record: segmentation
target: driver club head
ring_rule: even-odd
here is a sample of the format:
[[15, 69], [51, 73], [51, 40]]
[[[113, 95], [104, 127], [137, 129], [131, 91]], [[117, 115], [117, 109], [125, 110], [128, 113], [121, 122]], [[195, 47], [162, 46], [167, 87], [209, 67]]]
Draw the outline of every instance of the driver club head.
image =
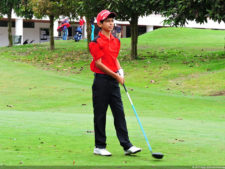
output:
[[152, 153], [152, 157], [156, 158], [157, 159], [162, 159], [164, 155], [161, 153]]

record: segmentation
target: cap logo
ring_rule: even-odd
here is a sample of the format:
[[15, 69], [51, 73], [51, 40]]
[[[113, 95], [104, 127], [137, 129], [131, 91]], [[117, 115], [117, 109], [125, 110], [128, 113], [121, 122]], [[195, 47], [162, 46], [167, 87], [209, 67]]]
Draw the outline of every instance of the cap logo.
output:
[[102, 16], [106, 13], [108, 13], [108, 11], [106, 11], [102, 13], [101, 16]]

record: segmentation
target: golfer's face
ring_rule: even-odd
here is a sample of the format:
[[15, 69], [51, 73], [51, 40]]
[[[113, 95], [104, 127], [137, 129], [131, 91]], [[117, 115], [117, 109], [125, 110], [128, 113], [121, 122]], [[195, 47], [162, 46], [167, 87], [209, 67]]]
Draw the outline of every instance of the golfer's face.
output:
[[102, 29], [104, 29], [106, 31], [112, 31], [114, 27], [114, 19], [112, 18], [108, 18], [105, 20], [104, 21], [102, 25]]

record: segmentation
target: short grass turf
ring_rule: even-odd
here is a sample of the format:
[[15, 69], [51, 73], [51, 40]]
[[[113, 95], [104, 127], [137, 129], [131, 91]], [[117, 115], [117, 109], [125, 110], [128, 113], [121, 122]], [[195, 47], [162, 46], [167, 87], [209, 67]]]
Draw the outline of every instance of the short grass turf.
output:
[[[86, 41], [75, 44], [71, 41], [57, 41], [56, 46], [56, 51], [52, 52], [48, 51], [48, 44], [20, 46], [9, 48], [1, 48], [0, 65], [0, 132], [0, 165], [29, 166], [139, 166], [197, 166], [201, 165], [208, 166], [225, 166], [224, 159], [225, 141], [224, 137], [225, 131], [225, 121], [224, 74], [224, 53], [222, 45], [223, 41], [217, 34], [223, 35], [223, 31], [200, 30], [171, 28], [158, 30], [139, 37], [140, 59], [133, 62], [127, 58], [129, 54], [129, 39], [122, 39], [123, 46], [120, 55], [122, 65], [126, 71], [126, 81], [128, 89], [154, 151], [164, 153], [165, 157], [161, 160], [155, 160], [151, 156], [141, 131], [123, 88], [121, 89], [130, 137], [132, 143], [143, 148], [142, 152], [134, 156], [124, 156], [123, 151], [118, 142], [113, 124], [112, 112], [108, 111], [107, 122], [107, 148], [114, 155], [108, 158], [93, 155], [94, 140], [93, 127], [93, 114], [91, 98], [91, 88], [93, 75], [89, 70], [89, 65], [91, 58], [86, 51]], [[178, 43], [174, 43], [175, 49], [171, 44], [174, 40], [183, 41], [181, 36], [187, 36], [195, 33], [200, 35], [197, 37], [211, 35], [199, 42], [201, 46], [192, 52], [190, 50], [195, 43], [191, 41], [195, 36], [185, 41], [187, 49]], [[215, 39], [211, 46], [203, 43], [210, 39]], [[154, 40], [147, 36], [156, 36]], [[159, 41], [161, 34], [165, 35]], [[164, 45], [166, 37], [168, 44]], [[154, 42], [144, 46], [150, 41]], [[150, 44], [155, 44], [154, 48]]]

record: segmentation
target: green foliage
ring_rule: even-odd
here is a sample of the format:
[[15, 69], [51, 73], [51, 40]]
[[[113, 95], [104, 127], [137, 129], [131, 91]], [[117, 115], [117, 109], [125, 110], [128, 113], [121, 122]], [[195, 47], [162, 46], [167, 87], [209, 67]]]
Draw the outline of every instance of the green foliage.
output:
[[77, 2], [79, 1], [75, 0], [38, 0], [30, 0], [30, 4], [32, 7], [36, 17], [41, 18], [45, 16], [54, 16], [55, 19], [59, 18], [60, 15], [71, 17], [75, 17], [77, 13], [76, 14]]
[[32, 8], [29, 3], [29, 0], [20, 0], [22, 1], [18, 4], [18, 8], [14, 9], [17, 15], [20, 16], [21, 16], [27, 19], [32, 19], [34, 13], [33, 12]]
[[32, 9], [29, 7], [29, 3], [28, 0], [1, 0], [0, 3], [1, 4], [0, 9], [0, 16], [5, 14], [7, 15], [12, 12], [12, 8], [18, 16], [20, 16], [31, 19], [33, 15]]
[[225, 15], [224, 13], [225, 9], [225, 5], [224, 0], [168, 0], [170, 1], [167, 0], [163, 1], [158, 1], [156, 2], [157, 6], [157, 10], [161, 11], [162, 14], [167, 17], [166, 23], [169, 23], [175, 25], [184, 25], [186, 24], [188, 20], [193, 20], [197, 22], [198, 23], [202, 23], [207, 22], [208, 19], [211, 19], [215, 21], [221, 22], [221, 21], [225, 22]]
[[61, 7], [60, 0], [55, 1], [51, 0], [31, 0], [30, 2], [33, 8], [34, 13], [37, 18], [41, 18], [45, 16], [55, 16], [53, 17], [58, 18], [60, 16], [61, 12], [60, 5]]
[[78, 12], [79, 4], [79, 0], [61, 0], [60, 3], [61, 4], [60, 7], [63, 16], [68, 16], [70, 18], [78, 18]]
[[13, 11], [12, 10], [12, 9], [18, 7], [18, 4], [22, 1], [18, 0], [1, 0], [0, 3], [1, 4], [0, 7], [0, 13], [4, 15], [4, 14], [8, 14]]
[[105, 9], [106, 7], [107, 9], [108, 3], [111, 1], [107, 0], [106, 1], [92, 0], [79, 0], [78, 4], [79, 2], [78, 12], [80, 16], [85, 16], [89, 18], [93, 18], [97, 16], [97, 15], [100, 11]]
[[152, 6], [151, 1], [147, 0], [141, 0], [143, 1], [137, 0], [112, 0], [111, 2], [111, 6], [112, 10], [116, 12], [117, 14], [117, 19], [119, 19], [127, 21], [131, 21], [132, 17], [137, 17], [142, 16], [153, 13], [155, 10], [154, 6]]

